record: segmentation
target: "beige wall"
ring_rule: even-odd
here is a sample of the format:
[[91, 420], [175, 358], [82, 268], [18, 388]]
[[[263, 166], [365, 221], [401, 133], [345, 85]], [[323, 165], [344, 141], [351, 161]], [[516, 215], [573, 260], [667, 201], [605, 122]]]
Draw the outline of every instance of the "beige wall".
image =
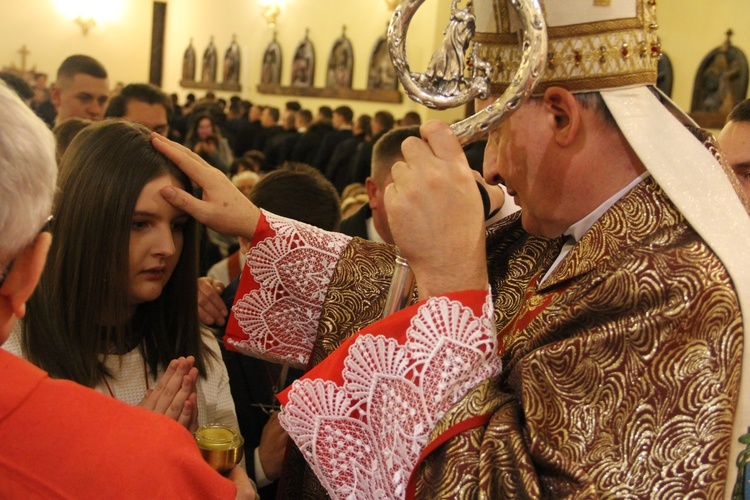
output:
[[[148, 80], [152, 8], [152, 0], [108, 0], [99, 3], [121, 8], [118, 19], [100, 23], [84, 36], [78, 26], [60, 13], [55, 0], [3, 0], [3, 14], [0, 18], [0, 66], [22, 64], [18, 50], [25, 44], [31, 52], [28, 63], [52, 77], [62, 59], [73, 53], [87, 53], [102, 61], [110, 73], [112, 83]], [[177, 92], [183, 96], [189, 91], [179, 87], [182, 54], [192, 36], [199, 56], [213, 34], [218, 51], [222, 55], [235, 33], [242, 52], [241, 80], [243, 96], [252, 100], [273, 105], [283, 104], [289, 97], [256, 94], [255, 86], [259, 80], [262, 51], [271, 39], [271, 32], [260, 14], [259, 0], [168, 0], [163, 87], [168, 92]], [[278, 20], [278, 39], [283, 51], [282, 83], [288, 83], [290, 76], [290, 59], [294, 49], [308, 27], [316, 52], [316, 86], [322, 86], [325, 80], [325, 66], [331, 46], [345, 24], [355, 52], [354, 88], [361, 89], [366, 86], [366, 68], [374, 42], [385, 29], [390, 13], [382, 0], [285, 0], [285, 6]], [[750, 29], [746, 28], [750, 13], [750, 2], [739, 0], [723, 0], [709, 3], [699, 0], [661, 0], [658, 5], [662, 46], [671, 58], [675, 72], [674, 100], [683, 108], [689, 108], [695, 71], [704, 55], [724, 41], [724, 32], [731, 27], [735, 32], [734, 43], [750, 55]], [[423, 70], [447, 20], [449, 0], [428, 0], [415, 19], [407, 45], [413, 70]], [[449, 121], [461, 115], [460, 110], [439, 113], [430, 112], [407, 99], [400, 105], [354, 101], [349, 104], [359, 113], [370, 113], [383, 108], [391, 109], [397, 117], [416, 109], [425, 117], [438, 117]], [[343, 101], [311, 98], [301, 100], [306, 107], [314, 108], [323, 104], [337, 106]]]
[[661, 0], [656, 4], [659, 22], [659, 31], [663, 50], [669, 55], [674, 71], [673, 100], [684, 109], [689, 110], [692, 98], [693, 84], [696, 72], [701, 62], [708, 52], [722, 44], [725, 39], [725, 32], [730, 28], [735, 32], [731, 42], [745, 53], [746, 57], [750, 58], [750, 2], [743, 0], [721, 0], [710, 2], [698, 0]]

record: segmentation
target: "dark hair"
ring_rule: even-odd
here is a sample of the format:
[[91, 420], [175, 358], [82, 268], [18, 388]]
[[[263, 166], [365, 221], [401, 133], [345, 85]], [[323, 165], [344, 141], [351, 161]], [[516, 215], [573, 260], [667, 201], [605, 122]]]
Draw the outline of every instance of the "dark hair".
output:
[[24, 326], [24, 346], [30, 360], [56, 377], [69, 379], [90, 387], [96, 386], [109, 374], [100, 356], [113, 352], [123, 354], [139, 344], [148, 365], [154, 374], [160, 364], [164, 370], [173, 358], [192, 355], [201, 374], [205, 376], [209, 348], [202, 342], [197, 310], [197, 232], [195, 220], [189, 219], [184, 227], [182, 252], [170, 280], [156, 300], [138, 305], [134, 316], [126, 299], [129, 282], [129, 242], [135, 205], [144, 186], [153, 179], [166, 174], [172, 175], [186, 188], [191, 182], [176, 166], [152, 147], [149, 130], [141, 125], [117, 120], [104, 120], [83, 129], [73, 141], [60, 166], [59, 191], [53, 212], [55, 217], [55, 234], [45, 269], [38, 286], [28, 303], [29, 313]]
[[394, 116], [390, 112], [381, 110], [382, 111], [377, 111], [374, 115], [373, 120], [379, 122], [383, 127], [385, 131], [391, 130], [394, 126], [395, 122]]
[[329, 231], [337, 230], [341, 220], [340, 201], [336, 188], [325, 177], [320, 171], [309, 165], [302, 163], [286, 162], [280, 168], [265, 175], [255, 186], [249, 197], [254, 204], [277, 215], [297, 220]]
[[421, 116], [415, 111], [407, 112], [401, 120], [401, 125], [404, 126], [421, 125], [422, 121]]
[[750, 121], [750, 99], [746, 99], [733, 108], [727, 118], [727, 122], [731, 121], [742, 122], [746, 122]]
[[312, 112], [308, 109], [303, 109], [295, 113], [300, 116], [305, 123], [309, 125], [312, 121], [313, 119]]
[[241, 116], [247, 120], [249, 116], [249, 112], [252, 106], [252, 102], [248, 100], [242, 100], [241, 103]]
[[213, 129], [213, 134], [216, 138], [217, 144], [221, 137], [221, 133], [217, 122], [210, 113], [205, 112], [195, 114], [191, 117], [191, 121], [188, 132], [185, 139], [185, 144], [193, 145], [194, 141], [198, 141], [197, 129], [201, 121], [206, 118], [211, 121]]
[[58, 165], [60, 164], [62, 157], [72, 141], [79, 132], [94, 122], [88, 119], [76, 117], [72, 117], [56, 125], [52, 130], [54, 136], [56, 141], [56, 156]]
[[86, 55], [72, 55], [65, 59], [59, 68], [57, 74], [58, 81], [62, 78], [72, 78], [81, 73], [86, 74], [99, 79], [105, 79], [108, 75], [106, 69], [95, 59]]
[[268, 112], [276, 123], [278, 121], [280, 117], [280, 112], [278, 108], [269, 106], [269, 107], [264, 108], [264, 111], [268, 111]]
[[382, 187], [382, 181], [390, 170], [395, 162], [403, 159], [403, 155], [401, 146], [405, 139], [409, 137], [421, 137], [419, 126], [408, 126], [399, 128], [393, 129], [386, 133], [374, 144], [373, 149], [370, 174], [375, 180], [379, 187]]
[[34, 94], [34, 91], [30, 84], [20, 76], [7, 71], [2, 71], [0, 74], [0, 80], [4, 81], [8, 86], [11, 89], [23, 100], [27, 100], [33, 98]]
[[366, 114], [358, 116], [356, 121], [359, 128], [366, 137], [369, 137], [371, 134], [371, 116]]
[[297, 111], [301, 110], [301, 104], [297, 101], [289, 101], [285, 103], [285, 109], [291, 111], [297, 112]]
[[328, 106], [320, 106], [318, 112], [318, 114], [322, 116], [325, 120], [330, 121], [332, 118], [332, 113], [333, 113], [332, 109]]
[[127, 113], [127, 104], [132, 100], [143, 102], [150, 104], [161, 104], [166, 110], [168, 120], [172, 119], [173, 107], [172, 100], [162, 91], [157, 87], [151, 84], [133, 83], [125, 86], [118, 95], [111, 99], [105, 113], [105, 117], [113, 117], [122, 118]]
[[352, 109], [348, 106], [338, 106], [334, 111], [334, 113], [338, 114], [344, 119], [346, 123], [351, 123], [354, 115]]
[[257, 161], [246, 156], [235, 158], [230, 166], [229, 175], [230, 178], [239, 173], [240, 167], [243, 167], [245, 171], [249, 171], [259, 173], [262, 169], [262, 162], [257, 162]]

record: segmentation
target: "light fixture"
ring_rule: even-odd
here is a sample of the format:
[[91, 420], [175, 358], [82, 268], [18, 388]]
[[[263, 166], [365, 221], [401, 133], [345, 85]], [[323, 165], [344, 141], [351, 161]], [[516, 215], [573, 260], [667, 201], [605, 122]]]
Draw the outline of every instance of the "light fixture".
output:
[[261, 3], [262, 14], [271, 29], [275, 29], [276, 25], [276, 20], [281, 10], [281, 0], [266, 0]]
[[109, 0], [105, 1], [97, 0], [54, 0], [57, 10], [65, 17], [71, 20], [81, 28], [83, 34], [87, 35], [89, 31], [95, 26], [103, 26], [110, 22], [121, 19], [124, 9], [125, 0]]
[[96, 25], [96, 20], [92, 17], [88, 17], [84, 19], [83, 17], [79, 15], [73, 21], [78, 24], [81, 28], [84, 35], [88, 33], [89, 29]]

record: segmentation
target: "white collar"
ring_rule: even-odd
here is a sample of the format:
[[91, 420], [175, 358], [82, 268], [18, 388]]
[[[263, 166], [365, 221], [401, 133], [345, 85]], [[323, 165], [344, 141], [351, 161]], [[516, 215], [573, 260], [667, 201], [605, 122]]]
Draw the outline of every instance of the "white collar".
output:
[[374, 224], [373, 218], [371, 217], [366, 220], [366, 225], [368, 240], [374, 241], [380, 243], [386, 243], [385, 241], [378, 232]]

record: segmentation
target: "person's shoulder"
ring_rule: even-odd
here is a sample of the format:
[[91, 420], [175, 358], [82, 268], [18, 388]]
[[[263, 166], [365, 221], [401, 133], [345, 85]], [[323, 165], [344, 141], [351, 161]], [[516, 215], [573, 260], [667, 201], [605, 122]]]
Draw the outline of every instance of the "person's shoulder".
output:
[[[102, 496], [120, 496], [125, 490], [134, 496], [150, 496], [161, 489], [193, 498], [225, 496], [232, 497], [233, 485], [211, 470], [202, 458], [189, 431], [164, 416], [122, 402], [70, 381], [50, 379], [44, 372], [20, 359], [2, 360], [3, 371], [9, 371], [34, 386], [24, 389], [23, 398], [16, 398], [3, 392], [2, 405], [11, 407], [0, 423], [10, 441], [0, 454], [13, 463], [14, 481], [0, 486], [0, 491], [10, 492], [14, 495], [44, 490], [65, 496], [87, 496], [87, 491]], [[169, 478], [169, 486], [160, 485], [162, 478]], [[10, 381], [3, 373], [3, 385]], [[0, 356], [14, 357], [8, 353], [0, 353]]]

